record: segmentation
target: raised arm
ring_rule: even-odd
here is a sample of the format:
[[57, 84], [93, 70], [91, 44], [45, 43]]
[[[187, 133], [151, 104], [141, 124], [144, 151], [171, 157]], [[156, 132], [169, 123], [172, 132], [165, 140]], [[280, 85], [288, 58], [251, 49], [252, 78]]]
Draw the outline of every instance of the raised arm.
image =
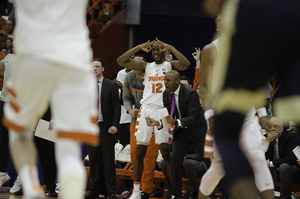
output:
[[150, 42], [150, 40], [149, 39], [146, 43], [138, 45], [135, 47], [127, 51], [123, 54], [117, 59], [117, 63], [121, 66], [132, 70], [143, 70], [146, 68], [147, 62], [143, 61], [138, 61], [130, 58], [134, 55], [141, 50], [142, 50], [148, 53], [152, 48], [151, 46], [153, 45], [154, 41]]
[[210, 71], [211, 73], [212, 67], [212, 49], [213, 47], [210, 43], [203, 48], [201, 55], [201, 66], [199, 69], [199, 94], [202, 104], [204, 110], [207, 110], [212, 108], [211, 103], [210, 105], [211, 93], [208, 87], [209, 83], [208, 80]]
[[190, 63], [186, 57], [182, 54], [174, 47], [168, 44], [162, 42], [156, 38], [156, 43], [157, 43], [161, 44], [161, 47], [160, 47], [162, 51], [171, 51], [177, 59], [177, 60], [170, 61], [170, 63], [173, 69], [180, 71], [182, 71], [186, 70], [190, 67]]

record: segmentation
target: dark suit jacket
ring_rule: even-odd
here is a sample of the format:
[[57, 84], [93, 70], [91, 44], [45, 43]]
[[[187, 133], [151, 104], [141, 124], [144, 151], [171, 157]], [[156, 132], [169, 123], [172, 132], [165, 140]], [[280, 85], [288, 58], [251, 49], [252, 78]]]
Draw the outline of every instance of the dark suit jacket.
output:
[[[199, 97], [196, 91], [191, 88], [186, 86], [182, 84], [180, 84], [179, 99], [178, 97], [179, 103], [179, 107], [176, 107], [180, 110], [181, 117], [180, 121], [183, 128], [180, 127], [175, 129], [173, 133], [173, 140], [176, 141], [176, 131], [184, 131], [185, 133], [189, 133], [193, 134], [199, 139], [204, 141], [206, 132], [202, 132], [198, 129], [205, 126], [206, 128], [206, 121], [204, 117], [204, 112], [202, 107], [199, 101]], [[172, 96], [172, 94], [165, 91], [164, 90], [163, 97], [164, 106], [168, 109], [169, 113], [171, 112]]]
[[119, 124], [121, 112], [121, 108], [119, 99], [119, 95], [117, 85], [115, 82], [110, 80], [106, 78], [103, 78], [102, 86], [101, 91], [101, 107], [104, 123], [105, 128], [108, 129], [112, 126], [119, 127]]
[[293, 152], [292, 151], [297, 145], [297, 135], [294, 133], [284, 130], [281, 135], [278, 139], [278, 147], [279, 159], [275, 160], [273, 159], [274, 157], [274, 148], [273, 143], [274, 141], [270, 143], [268, 151], [266, 153], [266, 159], [268, 159], [271, 161], [273, 161], [274, 167], [277, 168], [279, 167], [281, 163], [287, 163], [293, 165], [298, 165], [297, 163], [297, 159]]

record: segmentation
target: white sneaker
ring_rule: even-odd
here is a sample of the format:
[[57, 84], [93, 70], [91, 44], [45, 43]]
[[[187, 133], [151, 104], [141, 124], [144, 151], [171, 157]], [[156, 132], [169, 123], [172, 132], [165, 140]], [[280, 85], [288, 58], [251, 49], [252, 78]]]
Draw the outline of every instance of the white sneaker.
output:
[[18, 175], [17, 177], [12, 188], [8, 191], [13, 194], [14, 193], [18, 191], [22, 188], [20, 178]]
[[7, 172], [0, 172], [0, 187], [1, 187], [7, 182], [11, 179], [9, 175], [8, 176]]
[[140, 190], [136, 191], [134, 190], [132, 193], [132, 194], [129, 199], [141, 199], [141, 191]]

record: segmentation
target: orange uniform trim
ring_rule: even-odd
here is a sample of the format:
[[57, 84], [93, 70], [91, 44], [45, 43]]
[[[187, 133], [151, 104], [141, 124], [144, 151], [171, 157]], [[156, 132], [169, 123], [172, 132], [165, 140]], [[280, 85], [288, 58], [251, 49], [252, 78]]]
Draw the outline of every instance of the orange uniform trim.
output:
[[197, 90], [197, 86], [199, 82], [199, 69], [195, 67], [195, 76], [193, 84], [193, 88], [196, 92]]
[[[213, 147], [213, 140], [206, 139], [209, 137], [207, 136], [213, 136], [212, 132], [211, 132], [209, 128], [207, 131], [207, 134], [205, 138], [205, 142], [204, 146], [209, 147]], [[210, 157], [209, 156], [209, 154], [213, 151], [209, 151], [205, 149], [207, 148], [204, 148], [204, 156], [203, 154], [204, 158]]]
[[17, 125], [9, 121], [5, 116], [5, 114], [2, 119], [2, 122], [4, 126], [8, 129], [12, 129], [19, 133], [23, 132], [25, 129], [26, 128]]
[[9, 103], [16, 113], [18, 113], [20, 110], [19, 106], [11, 101], [9, 101]]
[[143, 93], [143, 90], [132, 88], [132, 91], [140, 93]]
[[91, 121], [93, 124], [97, 124], [98, 126], [97, 117], [91, 117]]
[[82, 141], [83, 142], [88, 144], [97, 145], [99, 144], [99, 134], [95, 135], [85, 133], [81, 132], [74, 132], [58, 131], [57, 133], [57, 137], [60, 138], [68, 138]]
[[12, 89], [8, 87], [7, 90], [12, 96], [16, 98], [16, 94]]

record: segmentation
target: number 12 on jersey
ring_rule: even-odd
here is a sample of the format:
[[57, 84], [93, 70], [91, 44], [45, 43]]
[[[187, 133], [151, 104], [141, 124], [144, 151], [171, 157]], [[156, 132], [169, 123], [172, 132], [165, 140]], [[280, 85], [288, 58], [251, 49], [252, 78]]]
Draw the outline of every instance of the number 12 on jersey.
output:
[[152, 84], [152, 93], [162, 93], [162, 83], [155, 83], [157, 84]]

